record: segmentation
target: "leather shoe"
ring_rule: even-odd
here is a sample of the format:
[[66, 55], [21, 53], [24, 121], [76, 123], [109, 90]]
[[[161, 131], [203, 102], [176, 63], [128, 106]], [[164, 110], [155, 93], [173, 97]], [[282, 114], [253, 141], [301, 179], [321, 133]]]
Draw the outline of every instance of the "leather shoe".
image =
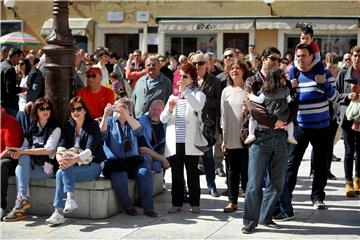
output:
[[216, 188], [212, 188], [209, 190], [209, 194], [214, 197], [220, 197], [220, 195], [217, 191]]
[[149, 217], [154, 218], [158, 217], [158, 215], [155, 211], [152, 210], [144, 212], [145, 215]]
[[231, 203], [229, 203], [223, 210], [224, 213], [229, 213], [233, 212], [237, 210], [237, 204]]
[[332, 161], [341, 161], [341, 158], [336, 157], [334, 154], [332, 157]]
[[125, 213], [131, 216], [135, 216], [138, 215], [137, 210], [135, 208], [132, 208], [124, 210], [127, 212]]
[[221, 196], [228, 196], [228, 189], [224, 190], [221, 194]]
[[226, 175], [223, 169], [221, 168], [217, 168], [215, 171], [216, 175], [220, 177], [226, 177]]
[[328, 172], [328, 180], [337, 180], [336, 176], [334, 175], [330, 172]]

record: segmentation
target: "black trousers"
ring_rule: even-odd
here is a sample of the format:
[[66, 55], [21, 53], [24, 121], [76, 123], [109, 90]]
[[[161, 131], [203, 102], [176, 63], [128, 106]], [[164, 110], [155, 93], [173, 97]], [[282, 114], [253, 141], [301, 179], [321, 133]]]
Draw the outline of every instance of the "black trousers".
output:
[[354, 175], [353, 173], [354, 167], [354, 155], [356, 151], [357, 155], [357, 156], [355, 160], [355, 177], [360, 177], [360, 132], [355, 131], [351, 128], [352, 124], [352, 121], [348, 121], [344, 119], [342, 126], [342, 130], [345, 148], [344, 166], [345, 174], [345, 179], [351, 181]]
[[226, 149], [225, 156], [226, 168], [227, 174], [227, 178], [228, 194], [229, 202], [237, 204], [238, 200], [239, 189], [240, 175], [241, 177], [241, 187], [244, 193], [246, 192], [246, 187], [248, 180], [248, 165], [249, 159], [248, 148], [240, 148], [238, 149]]
[[8, 184], [8, 177], [10, 176], [14, 176], [15, 174], [15, 169], [17, 165], [17, 161], [12, 159], [0, 159], [1, 179], [1, 207], [2, 209], [6, 209], [7, 205], [7, 199], [6, 201], [7, 196]]
[[172, 205], [178, 207], [183, 206], [184, 194], [184, 164], [186, 169], [187, 181], [189, 193], [189, 202], [191, 206], [200, 206], [200, 182], [198, 170], [197, 165], [198, 167], [199, 156], [185, 155], [185, 143], [176, 143], [176, 155], [170, 157], [171, 170], [172, 174]]

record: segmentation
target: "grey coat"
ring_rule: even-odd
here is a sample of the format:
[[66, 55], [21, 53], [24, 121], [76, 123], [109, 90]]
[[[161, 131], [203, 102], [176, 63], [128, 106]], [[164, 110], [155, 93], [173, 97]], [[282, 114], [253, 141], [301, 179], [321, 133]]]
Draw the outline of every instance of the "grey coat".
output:
[[346, 110], [349, 104], [350, 104], [350, 100], [347, 96], [351, 91], [351, 84], [349, 80], [353, 79], [352, 74], [353, 69], [351, 65], [348, 69], [341, 69], [337, 76], [336, 81], [336, 86], [339, 92], [338, 102], [339, 104], [339, 108], [337, 114], [337, 121], [340, 126], [342, 126], [346, 114]]

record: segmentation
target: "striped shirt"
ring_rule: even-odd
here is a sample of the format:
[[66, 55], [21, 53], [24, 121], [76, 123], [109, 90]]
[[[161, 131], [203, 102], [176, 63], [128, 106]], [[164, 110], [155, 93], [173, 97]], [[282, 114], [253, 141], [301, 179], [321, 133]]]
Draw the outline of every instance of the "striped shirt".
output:
[[176, 139], [176, 143], [185, 143], [186, 133], [186, 113], [187, 103], [185, 99], [178, 98], [176, 105], [175, 119]]
[[314, 68], [307, 72], [302, 72], [294, 73], [296, 72], [295, 68], [292, 68], [289, 73], [289, 79], [298, 78], [298, 84], [296, 88], [297, 95], [297, 99], [299, 102], [299, 108], [297, 116], [297, 120], [300, 127], [305, 128], [316, 128], [316, 129], [328, 127], [330, 122], [329, 101], [334, 102], [338, 95], [336, 88], [328, 81], [332, 74], [326, 73], [326, 81], [322, 84], [317, 83], [314, 79], [317, 72], [317, 64]]

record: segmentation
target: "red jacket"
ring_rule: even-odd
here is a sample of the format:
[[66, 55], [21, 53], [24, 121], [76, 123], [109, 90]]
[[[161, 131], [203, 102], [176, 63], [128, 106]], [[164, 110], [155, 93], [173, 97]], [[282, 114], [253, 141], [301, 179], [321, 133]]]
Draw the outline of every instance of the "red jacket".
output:
[[23, 141], [23, 132], [21, 127], [17, 120], [13, 117], [6, 113], [4, 109], [2, 107], [1, 110], [1, 121], [0, 132], [1, 136], [0, 141], [0, 152], [4, 151], [6, 147], [20, 147]]

